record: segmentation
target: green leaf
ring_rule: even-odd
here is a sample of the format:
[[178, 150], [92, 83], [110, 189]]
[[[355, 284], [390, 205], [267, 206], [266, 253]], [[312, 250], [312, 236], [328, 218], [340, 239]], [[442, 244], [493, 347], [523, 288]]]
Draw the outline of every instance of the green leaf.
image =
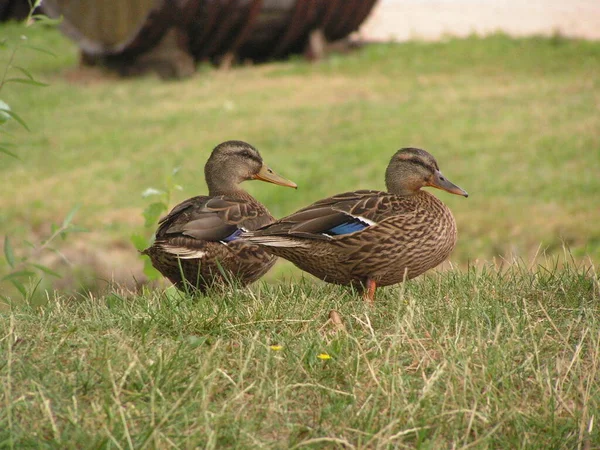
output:
[[13, 249], [8, 236], [5, 236], [4, 245], [4, 250], [5, 258], [10, 267], [14, 267], [14, 262], [15, 262]]
[[16, 278], [23, 277], [30, 277], [35, 275], [35, 273], [31, 271], [25, 270], [22, 270], [18, 271], [12, 272], [2, 277], [1, 281], [4, 281]]
[[26, 297], [26, 290], [22, 283], [16, 279], [10, 279], [10, 282], [14, 285], [24, 298]]
[[29, 247], [35, 250], [37, 248], [35, 244], [27, 240], [24, 240], [23, 243]]
[[26, 124], [22, 118], [14, 112], [9, 109], [3, 108], [1, 104], [0, 106], [0, 118], [3, 113], [10, 115], [8, 116], [10, 116], [20, 124], [28, 131], [30, 131], [29, 127]]
[[35, 14], [30, 17], [35, 20], [35, 24], [54, 26], [59, 25], [62, 21], [62, 17], [61, 17], [57, 19], [50, 18], [44, 15], [40, 14]]
[[18, 70], [25, 75], [28, 79], [33, 80], [34, 80], [34, 78], [30, 72], [24, 68], [19, 66], [14, 66], [13, 65], [14, 69]]
[[22, 46], [25, 48], [26, 48], [42, 53], [47, 54], [51, 56], [56, 57], [56, 54], [46, 49], [35, 46], [29, 45], [31, 44], [27, 44]]
[[48, 246], [48, 247], [45, 248], [45, 250], [50, 251], [54, 253], [59, 257], [62, 259], [65, 259], [65, 256], [58, 250], [53, 247]]
[[42, 279], [40, 276], [35, 282], [35, 284], [31, 290], [28, 300], [31, 300], [37, 291], [42, 281]]
[[13, 82], [14, 83], [19, 83], [37, 86], [44, 87], [48, 86], [48, 84], [24, 78], [10, 78], [5, 80], [5, 83]]
[[134, 246], [138, 251], [141, 251], [148, 247], [148, 242], [146, 238], [138, 233], [135, 233], [131, 235], [130, 239]]
[[158, 220], [160, 216], [168, 207], [162, 202], [156, 202], [147, 206], [144, 210], [143, 215], [145, 219], [145, 227], [148, 228], [154, 225]]
[[67, 215], [64, 220], [62, 226], [64, 228], [68, 227], [77, 211], [79, 210], [80, 206], [79, 204], [76, 204]]
[[20, 160], [20, 157], [16, 154], [3, 147], [0, 147], [0, 153], [3, 153], [10, 156]]
[[11, 117], [8, 113], [4, 112], [6, 111], [10, 111], [10, 106], [6, 103], [4, 101], [0, 100], [0, 125], [3, 124], [8, 121]]
[[47, 274], [57, 278], [62, 278], [61, 275], [47, 267], [46, 266], [34, 263], [31, 263], [31, 267], [32, 266]]

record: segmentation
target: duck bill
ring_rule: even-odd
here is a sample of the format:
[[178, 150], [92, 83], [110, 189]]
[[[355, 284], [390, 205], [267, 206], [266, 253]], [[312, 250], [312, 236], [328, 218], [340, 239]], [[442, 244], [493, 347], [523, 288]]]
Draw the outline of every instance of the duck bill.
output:
[[253, 178], [254, 179], [272, 183], [283, 186], [290, 187], [296, 189], [297, 185], [293, 182], [280, 176], [267, 166], [263, 165], [260, 170]]
[[436, 171], [432, 179], [429, 184], [431, 186], [448, 192], [456, 195], [460, 195], [468, 198], [468, 193], [464, 190], [448, 180], [442, 175], [440, 171]]

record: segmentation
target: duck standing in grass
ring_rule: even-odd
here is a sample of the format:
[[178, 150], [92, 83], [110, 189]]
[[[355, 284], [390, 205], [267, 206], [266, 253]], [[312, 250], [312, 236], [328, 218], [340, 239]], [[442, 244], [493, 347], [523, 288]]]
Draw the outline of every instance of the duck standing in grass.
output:
[[273, 265], [277, 258], [257, 245], [240, 240], [239, 236], [244, 231], [254, 230], [275, 220], [265, 207], [238, 185], [245, 180], [260, 180], [294, 188], [296, 184], [274, 173], [263, 161], [258, 151], [250, 144], [240, 141], [228, 141], [220, 144], [214, 149], [205, 166], [205, 177], [209, 192], [209, 196], [199, 196], [191, 198], [174, 207], [168, 215], [160, 220], [154, 243], [141, 253], [149, 256], [154, 267], [180, 289], [186, 289], [186, 285], [204, 292], [211, 286], [233, 281], [241, 286], [252, 283], [265, 274]]
[[374, 302], [376, 287], [392, 285], [417, 276], [443, 262], [451, 254], [457, 239], [456, 223], [450, 210], [433, 195], [420, 188], [430, 186], [458, 195], [468, 196], [467, 192], [455, 185], [443, 176], [434, 157], [424, 150], [413, 148], [403, 148], [395, 153], [386, 170], [386, 191], [362, 190], [340, 194], [319, 201], [271, 224], [252, 232], [242, 233], [245, 240], [260, 245], [276, 255], [287, 259], [303, 270], [327, 282], [353, 286], [364, 291], [365, 301]]

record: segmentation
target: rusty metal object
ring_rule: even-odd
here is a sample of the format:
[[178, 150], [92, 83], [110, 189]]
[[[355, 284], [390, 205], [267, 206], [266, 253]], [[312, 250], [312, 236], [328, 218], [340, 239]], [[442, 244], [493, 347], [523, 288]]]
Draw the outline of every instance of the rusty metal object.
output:
[[263, 0], [263, 4], [255, 20], [251, 31], [246, 40], [240, 47], [238, 51], [241, 57], [258, 61], [268, 59], [269, 54], [286, 31], [286, 28], [289, 24], [289, 19], [293, 12], [294, 4], [299, 0]]
[[[62, 30], [77, 42], [85, 55], [98, 56], [133, 64], [139, 56], [152, 51], [158, 44], [162, 46], [161, 55], [165, 55], [165, 46], [174, 45], [174, 50], [187, 52], [197, 61], [205, 60], [218, 61], [225, 56], [258, 61], [284, 57], [293, 52], [303, 52], [312, 30], [320, 29], [327, 40], [337, 40], [345, 37], [358, 28], [375, 4], [377, 0], [121, 0], [117, 2], [108, 2], [104, 0], [44, 0], [44, 10], [51, 16], [64, 16]], [[176, 28], [175, 39], [165, 40], [165, 34]]]
[[326, 26], [324, 30], [325, 37], [329, 40], [337, 40], [349, 34], [353, 31], [352, 26], [352, 20], [357, 10], [363, 2], [362, 0], [347, 0], [343, 2], [344, 6], [336, 10], [335, 21], [331, 20]]
[[306, 24], [311, 24], [311, 12], [314, 12], [314, 2], [310, 0], [306, 1], [296, 1], [293, 12], [287, 29], [281, 37], [269, 56], [272, 58], [276, 58], [286, 54], [292, 46], [306, 34], [307, 28]]
[[371, 11], [375, 2], [372, 2], [360, 0], [355, 0], [354, 10], [349, 14], [343, 28], [337, 30], [337, 34], [335, 33], [328, 35], [326, 30], [326, 37], [331, 40], [336, 40], [344, 37], [355, 31], [357, 31], [360, 26], [365, 20]]
[[133, 54], [140, 53], [154, 45], [160, 37], [166, 30], [164, 16], [167, 9], [162, 2], [158, 3], [154, 0], [145, 0], [110, 2], [83, 0], [45, 0], [43, 4], [44, 12], [53, 17], [63, 17], [61, 28], [63, 32], [77, 43], [84, 53], [91, 55], [113, 55], [125, 53]]
[[235, 39], [232, 43], [230, 47], [229, 51], [237, 51], [241, 45], [245, 42], [249, 35], [256, 19], [261, 10], [263, 4], [263, 0], [254, 0], [248, 10], [246, 18], [246, 22], [240, 29], [238, 34]]
[[[197, 59], [214, 58], [236, 50], [247, 36], [256, 17], [260, 11], [263, 0], [224, 0], [222, 1], [212, 1], [208, 9], [199, 11], [193, 21], [190, 33], [192, 37], [191, 51]], [[201, 31], [201, 39], [194, 39], [194, 29], [204, 22], [208, 24], [209, 31]]]

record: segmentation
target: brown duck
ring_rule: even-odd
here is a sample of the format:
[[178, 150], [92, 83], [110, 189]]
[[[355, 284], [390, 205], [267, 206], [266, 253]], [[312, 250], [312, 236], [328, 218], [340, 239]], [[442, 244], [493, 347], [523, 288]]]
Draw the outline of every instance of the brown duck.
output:
[[252, 283], [265, 274], [275, 263], [276, 257], [257, 245], [240, 240], [239, 236], [244, 231], [250, 231], [273, 222], [274, 218], [265, 207], [239, 186], [242, 181], [255, 179], [295, 188], [296, 184], [275, 174], [263, 161], [258, 151], [250, 144], [240, 141], [226, 141], [215, 147], [205, 166], [205, 177], [209, 192], [208, 196], [193, 197], [175, 206], [168, 215], [160, 220], [154, 243], [141, 253], [149, 256], [154, 267], [180, 289], [185, 289], [186, 285], [204, 292], [209, 287], [231, 281], [241, 285]]
[[467, 192], [452, 183], [443, 176], [434, 157], [424, 150], [413, 148], [405, 148], [396, 152], [387, 167], [385, 180], [388, 192], [362, 190], [340, 194], [319, 201], [271, 224], [252, 232], [243, 233], [243, 238], [267, 249], [273, 254], [287, 259], [303, 270], [327, 282], [365, 289], [364, 295], [366, 300], [373, 302], [377, 286], [392, 285], [417, 276], [443, 262], [451, 254], [457, 239], [456, 223], [450, 210], [434, 196], [420, 188], [430, 186], [458, 195], [468, 196]]

